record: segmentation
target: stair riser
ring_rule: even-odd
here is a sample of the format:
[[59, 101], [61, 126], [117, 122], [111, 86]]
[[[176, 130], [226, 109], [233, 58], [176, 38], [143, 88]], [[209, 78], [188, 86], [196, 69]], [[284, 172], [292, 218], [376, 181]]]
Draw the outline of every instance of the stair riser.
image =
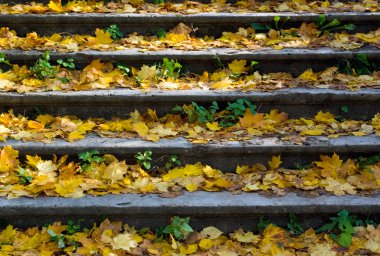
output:
[[[50, 114], [54, 116], [74, 115], [80, 118], [99, 117], [109, 119], [113, 117], [128, 118], [130, 113], [136, 110], [144, 113], [148, 109], [154, 109], [158, 115], [162, 116], [172, 111], [174, 107], [192, 103], [189, 101], [165, 102], [161, 104], [157, 98], [157, 101], [141, 102], [129, 102], [126, 100], [124, 104], [112, 104], [95, 103], [83, 104], [79, 103], [75, 104], [54, 104], [54, 102], [47, 104], [36, 103], [23, 105], [19, 104], [6, 104], [0, 103], [0, 112], [7, 112], [12, 109], [16, 113], [22, 114], [32, 118], [37, 116], [36, 108], [44, 114]], [[347, 106], [350, 112], [344, 115], [345, 117], [357, 120], [367, 120], [371, 118], [380, 111], [378, 108], [374, 107], [375, 102], [360, 101], [356, 102], [342, 101], [317, 104], [299, 103], [301, 104], [279, 104], [275, 102], [263, 102], [254, 100], [253, 102], [259, 107], [260, 111], [267, 113], [273, 109], [277, 109], [288, 114], [289, 118], [298, 118], [303, 117], [308, 118], [312, 118], [320, 111], [328, 111], [336, 115], [341, 115], [341, 107]], [[192, 101], [208, 106], [212, 101], [203, 102], [197, 101], [196, 98]], [[223, 101], [216, 101], [219, 103], [223, 103]], [[243, 94], [240, 98], [245, 98]]]
[[229, 193], [208, 193], [196, 192], [173, 198], [161, 198], [155, 195], [130, 195], [108, 196], [95, 198], [89, 197], [78, 199], [48, 198], [40, 198], [31, 201], [25, 198], [11, 200], [1, 199], [0, 204], [4, 210], [0, 217], [6, 223], [11, 223], [21, 227], [40, 225], [52, 222], [56, 220], [83, 219], [85, 224], [101, 220], [106, 217], [115, 220], [120, 220], [140, 228], [145, 227], [155, 227], [166, 226], [172, 216], [191, 216], [191, 226], [196, 229], [200, 229], [210, 225], [215, 226], [227, 232], [240, 228], [256, 231], [259, 217], [264, 216], [269, 220], [284, 227], [288, 221], [288, 213], [294, 213], [305, 227], [318, 227], [327, 222], [329, 217], [344, 209], [348, 210], [352, 214], [356, 214], [362, 217], [368, 217], [378, 221], [380, 209], [378, 205], [378, 197], [367, 197], [356, 198], [349, 196], [338, 197], [328, 196], [313, 198], [298, 197], [293, 194], [282, 197], [264, 197], [255, 193], [249, 194], [233, 195]]
[[[374, 155], [380, 153], [380, 139], [374, 136], [356, 137], [341, 137], [337, 139], [328, 140], [317, 137], [309, 137], [303, 145], [293, 145], [287, 142], [282, 142], [275, 138], [266, 138], [256, 139], [249, 141], [212, 144], [192, 144], [182, 139], [164, 140], [157, 142], [152, 142], [136, 140], [116, 139], [109, 138], [101, 139], [95, 136], [89, 136], [88, 138], [72, 143], [57, 140], [50, 144], [36, 143], [31, 142], [27, 143], [10, 140], [0, 143], [0, 148], [6, 145], [10, 145], [19, 151], [21, 155], [40, 155], [47, 159], [51, 158], [52, 154], [61, 155], [69, 155], [75, 158], [78, 153], [93, 150], [97, 150], [102, 154], [113, 154], [121, 159], [125, 159], [129, 162], [135, 162], [134, 155], [138, 152], [142, 152], [148, 150], [152, 150], [155, 159], [164, 159], [168, 156], [173, 155], [177, 155], [183, 163], [190, 164], [201, 162], [226, 172], [234, 172], [237, 165], [251, 165], [257, 163], [267, 164], [273, 155], [281, 155], [284, 167], [294, 168], [297, 163], [302, 165], [307, 164], [320, 159], [320, 155], [331, 155], [335, 153], [339, 155], [343, 158]], [[159, 161], [158, 165], [164, 164]]]
[[[380, 69], [380, 51], [372, 47], [365, 47], [354, 52], [338, 50], [333, 50], [328, 48], [312, 49], [293, 49], [275, 50], [268, 48], [255, 51], [242, 51], [231, 49], [217, 49], [202, 51], [185, 51], [169, 50], [145, 52], [141, 52], [137, 49], [131, 49], [123, 51], [108, 52], [90, 51], [84, 51], [73, 53], [59, 53], [51, 52], [50, 55], [52, 61], [59, 59], [73, 58], [77, 68], [82, 68], [87, 65], [93, 60], [100, 59], [103, 61], [120, 62], [128, 66], [135, 66], [140, 67], [144, 64], [151, 65], [158, 62], [162, 62], [163, 58], [175, 59], [183, 65], [183, 71], [187, 71], [201, 74], [205, 71], [214, 72], [217, 68], [214, 60], [217, 56], [224, 64], [226, 64], [236, 59], [243, 59], [249, 61], [253, 60], [260, 62], [260, 67], [259, 71], [263, 73], [276, 72], [289, 72], [296, 76], [302, 73], [309, 68], [318, 71], [337, 64], [340, 59], [351, 59], [358, 53], [366, 54], [368, 59], [377, 64]], [[34, 51], [7, 50], [2, 51], [13, 64], [29, 65], [33, 65], [38, 58], [40, 58], [43, 52]], [[0, 65], [0, 68], [9, 69], [4, 65]]]
[[[62, 14], [50, 15], [0, 15], [0, 24], [15, 30], [21, 37], [33, 31], [41, 35], [50, 35], [54, 33], [93, 34], [96, 28], [106, 28], [112, 24], [117, 24], [123, 33], [127, 34], [135, 32], [142, 34], [155, 34], [160, 29], [170, 30], [180, 23], [184, 23], [197, 29], [194, 35], [201, 36], [208, 35], [218, 37], [225, 31], [231, 31], [236, 32], [239, 27], [249, 28], [252, 23], [256, 23], [273, 24], [273, 20], [275, 16], [279, 16], [283, 19], [290, 16], [290, 20], [283, 26], [284, 29], [300, 26], [302, 22], [312, 23], [317, 19], [319, 14], [260, 13], [249, 13], [243, 14], [223, 13], [221, 14], [200, 14], [188, 15], [166, 14], [75, 14], [64, 15]], [[380, 13], [336, 13], [326, 14], [327, 20], [339, 19], [343, 24], [352, 23], [356, 26], [355, 32], [367, 32], [378, 29], [380, 18]]]

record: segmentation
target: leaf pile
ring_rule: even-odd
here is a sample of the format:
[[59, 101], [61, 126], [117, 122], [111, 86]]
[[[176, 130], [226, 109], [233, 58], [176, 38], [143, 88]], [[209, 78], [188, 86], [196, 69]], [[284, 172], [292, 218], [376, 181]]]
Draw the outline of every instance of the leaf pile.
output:
[[379, 47], [380, 29], [366, 33], [347, 34], [346, 32], [324, 31], [320, 31], [315, 23], [303, 23], [300, 28], [280, 29], [269, 29], [266, 31], [261, 31], [252, 27], [248, 28], [239, 28], [237, 32], [223, 32], [220, 38], [215, 38], [211, 36], [197, 37], [193, 35], [193, 29], [181, 23], [176, 27], [162, 35], [150, 36], [139, 35], [136, 33], [130, 33], [124, 38], [120, 37], [121, 31], [113, 32], [109, 30], [96, 29], [95, 36], [89, 35], [62, 35], [56, 33], [50, 36], [40, 36], [35, 32], [28, 33], [25, 37], [19, 37], [15, 31], [5, 27], [0, 28], [0, 49], [45, 50], [53, 50], [61, 52], [72, 52], [91, 49], [106, 51], [122, 50], [126, 49], [137, 48], [143, 51], [155, 51], [173, 48], [186, 51], [193, 50], [202, 50], [214, 48], [226, 48], [256, 50], [270, 47], [277, 50], [285, 48], [304, 48], [327, 47], [350, 50], [359, 48], [367, 44]]
[[[38, 91], [73, 91], [124, 88], [144, 90], [230, 90], [249, 91], [262, 90], [266, 91], [299, 87], [342, 89], [347, 89], [351, 90], [368, 87], [377, 88], [380, 83], [380, 71], [367, 74], [357, 75], [355, 69], [345, 63], [345, 73], [341, 73], [338, 67], [331, 67], [319, 72], [308, 69], [297, 77], [284, 72], [262, 74], [258, 71], [250, 70], [250, 64], [245, 60], [235, 60], [224, 67], [211, 73], [205, 71], [202, 75], [194, 74], [168, 73], [163, 77], [162, 65], [144, 65], [140, 68], [129, 68], [120, 64], [105, 63], [98, 60], [93, 61], [81, 71], [67, 68], [62, 65], [55, 65], [51, 62], [41, 68], [47, 74], [55, 74], [51, 76], [44, 76], [40, 73], [33, 72], [32, 67], [13, 65], [0, 55], [0, 62], [6, 63], [12, 69], [0, 73], [0, 91], [16, 91], [20, 93]], [[359, 63], [361, 68], [363, 63]]]
[[12, 14], [29, 13], [37, 14], [46, 13], [86, 13], [90, 12], [103, 13], [172, 13], [191, 14], [205, 12], [299, 12], [348, 12], [352, 11], [363, 12], [374, 12], [379, 11], [379, 6], [377, 0], [363, 0], [359, 2], [353, 1], [334, 1], [328, 0], [324, 1], [290, 0], [285, 2], [271, 1], [260, 2], [252, 1], [236, 1], [236, 3], [230, 3], [226, 0], [213, 0], [207, 4], [196, 1], [186, 1], [179, 3], [171, 3], [170, 1], [160, 0], [154, 1], [161, 4], [153, 4], [140, 0], [113, 1], [109, 2], [102, 2], [90, 0], [69, 0], [67, 4], [63, 5], [60, 0], [52, 0], [47, 5], [39, 3], [23, 4], [0, 4], [0, 13], [8, 13]]
[[[25, 230], [21, 230], [9, 225], [0, 232], [1, 254], [6, 255], [158, 255], [162, 256], [177, 255], [195, 255], [240, 256], [258, 255], [273, 256], [277, 255], [290, 256], [296, 255], [305, 256], [325, 256], [374, 255], [380, 252], [380, 225], [371, 224], [367, 225], [355, 225], [350, 245], [344, 247], [336, 243], [330, 236], [328, 232], [316, 232], [312, 227], [295, 236], [289, 231], [269, 222], [260, 234], [240, 229], [229, 234], [225, 234], [217, 228], [212, 226], [207, 227], [199, 232], [193, 230], [188, 226], [189, 233], [186, 240], [175, 238], [174, 232], [163, 238], [161, 229], [152, 230], [148, 228], [137, 229], [121, 222], [111, 221], [107, 219], [98, 225], [94, 223], [92, 228], [81, 228], [80, 224], [74, 225], [72, 221], [66, 225], [58, 222], [42, 227], [32, 227]], [[172, 221], [183, 220], [176, 216]], [[183, 223], [181, 227], [186, 227]]]
[[332, 138], [351, 135], [356, 136], [363, 136], [373, 134], [380, 135], [380, 114], [376, 114], [370, 121], [348, 120], [337, 121], [332, 113], [319, 111], [313, 119], [304, 118], [294, 119], [288, 119], [287, 114], [274, 109], [267, 113], [252, 113], [248, 107], [241, 115], [232, 113], [235, 110], [223, 110], [214, 113], [195, 103], [178, 108], [186, 112], [177, 114], [167, 114], [160, 118], [156, 115], [155, 111], [150, 109], [144, 115], [137, 111], [130, 113], [131, 117], [127, 119], [116, 118], [109, 120], [98, 118], [80, 119], [74, 116], [58, 116], [54, 117], [48, 114], [38, 115], [36, 119], [30, 119], [20, 114], [16, 116], [12, 111], [0, 114], [0, 140], [13, 139], [27, 141], [38, 141], [48, 143], [58, 138], [63, 138], [70, 142], [82, 139], [88, 135], [94, 133], [102, 137], [123, 138], [140, 138], [152, 141], [158, 141], [162, 138], [169, 138], [184, 137], [194, 143], [206, 143], [212, 141], [244, 141], [268, 135], [275, 136], [285, 141], [302, 144], [308, 136], [328, 136]]
[[87, 152], [80, 154], [81, 162], [67, 162], [67, 155], [60, 158], [55, 156], [50, 160], [44, 160], [40, 157], [27, 155], [25, 163], [21, 163], [18, 157], [19, 153], [9, 145], [0, 150], [0, 195], [9, 199], [25, 196], [30, 197], [36, 197], [40, 195], [69, 197], [78, 198], [86, 194], [95, 195], [135, 193], [156, 193], [175, 196], [185, 190], [190, 192], [199, 191], [229, 191], [235, 193], [265, 191], [272, 194], [281, 196], [290, 191], [300, 191], [311, 192], [315, 195], [327, 192], [339, 196], [347, 194], [368, 193], [376, 193], [380, 187], [380, 159], [365, 166], [360, 165], [360, 161], [350, 159], [343, 161], [335, 154], [331, 156], [321, 156], [321, 160], [314, 162], [303, 169], [292, 169], [280, 167], [282, 162], [279, 156], [272, 157], [267, 166], [260, 164], [255, 164], [251, 166], [236, 166], [236, 173], [223, 173], [222, 171], [200, 163], [182, 165], [170, 168], [156, 167], [150, 170], [145, 170], [146, 166], [141, 166], [137, 163], [128, 164], [124, 161], [120, 161], [113, 155], [95, 155], [94, 159], [84, 158], [84, 154], [94, 154]]

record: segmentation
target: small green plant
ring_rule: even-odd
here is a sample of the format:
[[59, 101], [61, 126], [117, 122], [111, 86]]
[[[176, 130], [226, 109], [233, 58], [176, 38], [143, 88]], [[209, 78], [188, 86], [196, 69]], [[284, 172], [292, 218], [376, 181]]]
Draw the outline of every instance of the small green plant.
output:
[[124, 36], [117, 24], [113, 24], [109, 26], [106, 30], [111, 36], [112, 39], [114, 40], [118, 40], [123, 38]]
[[267, 227], [270, 223], [268, 220], [266, 220], [262, 215], [259, 220], [258, 225], [257, 225], [259, 233], [262, 234], [263, 232]]
[[165, 30], [161, 28], [161, 29], [158, 30], [156, 34], [159, 39], [162, 39], [166, 37], [166, 31]]
[[53, 78], [57, 75], [58, 71], [58, 67], [50, 63], [50, 53], [49, 51], [45, 51], [43, 55], [36, 62], [30, 69], [35, 77], [39, 79], [48, 79]]
[[74, 224], [74, 221], [70, 220], [67, 222], [66, 229], [59, 235], [56, 234], [53, 230], [49, 229], [47, 231], [50, 236], [51, 241], [54, 241], [58, 243], [58, 248], [62, 249], [66, 247], [67, 246], [72, 246], [76, 247], [76, 248], [80, 246], [80, 244], [74, 240], [70, 240], [67, 235], [72, 235], [76, 233], [81, 231], [80, 222], [84, 221], [82, 220], [84, 219], [80, 219], [77, 224]]
[[172, 218], [171, 222], [172, 223], [167, 226], [166, 226], [162, 232], [164, 234], [171, 235], [177, 240], [185, 240], [190, 233], [194, 231], [193, 230], [189, 224], [190, 220], [191, 219], [189, 217], [183, 218], [176, 216]]
[[288, 230], [289, 228], [290, 233], [297, 236], [302, 234], [304, 233], [304, 229], [300, 223], [298, 221], [297, 216], [296, 218], [295, 214], [291, 213], [289, 216], [289, 223], [287, 224]]
[[324, 225], [315, 231], [320, 232], [326, 232], [330, 233], [330, 237], [335, 241], [341, 246], [346, 247], [350, 246], [352, 243], [352, 236], [355, 232], [353, 225], [356, 221], [357, 217], [353, 215], [354, 216], [350, 216], [348, 211], [347, 210], [343, 210], [338, 213], [338, 217], [330, 217], [331, 222]]
[[131, 75], [131, 69], [128, 67], [120, 63], [115, 64], [116, 67], [122, 71], [124, 75], [128, 76]]
[[339, 69], [340, 72], [351, 75], [369, 75], [373, 73], [376, 69], [376, 64], [368, 61], [366, 54], [362, 53], [361, 53], [354, 55], [354, 58], [349, 60], [347, 59], [340, 60], [338, 63]]
[[218, 69], [224, 69], [226, 68], [225, 65], [224, 65], [219, 57], [215, 57], [214, 56], [213, 61], [215, 65]]
[[[11, 67], [13, 67], [13, 66], [8, 59], [7, 59], [5, 54], [4, 53], [0, 53], [0, 64], [2, 63], [7, 65]], [[1, 68], [0, 71], [1, 72], [3, 72]]]
[[165, 3], [165, 0], [153, 0], [153, 3], [156, 4], [161, 4]]
[[168, 170], [174, 168], [176, 166], [180, 166], [182, 164], [178, 157], [179, 156], [173, 155], [169, 157], [169, 158], [165, 164], [165, 168]]
[[254, 72], [258, 70], [259, 68], [259, 62], [255, 61], [251, 61], [250, 63], [249, 70], [252, 72]]
[[32, 182], [32, 177], [30, 173], [26, 170], [23, 168], [19, 166], [18, 175], [19, 179], [19, 183], [24, 185], [28, 184]]
[[296, 162], [294, 163], [293, 164], [295, 169], [299, 170], [303, 170], [308, 169], [310, 168], [311, 164], [303, 164]]
[[58, 248], [62, 249], [66, 247], [65, 240], [66, 240], [66, 236], [62, 234], [58, 235], [53, 231], [54, 230], [49, 229], [47, 231], [50, 236], [51, 241], [57, 242], [58, 244]]
[[246, 110], [249, 109], [252, 114], [256, 114], [256, 108], [257, 106], [253, 104], [249, 101], [245, 99], [239, 99], [235, 101], [237, 102], [229, 103], [226, 109], [228, 112], [220, 117], [219, 124], [223, 127], [229, 127], [234, 125], [238, 122], [239, 118], [243, 116]]
[[188, 121], [192, 123], [194, 122], [205, 123], [213, 121], [216, 113], [219, 108], [217, 102], [213, 101], [210, 107], [207, 110], [205, 107], [201, 106], [194, 102], [192, 102], [192, 108], [177, 106], [173, 109], [174, 112], [187, 114], [188, 120]]
[[75, 69], [75, 65], [74, 60], [73, 58], [68, 58], [66, 61], [62, 59], [59, 59], [58, 58], [57, 63], [66, 68], [71, 69]]
[[360, 157], [359, 156], [358, 161], [360, 168], [365, 168], [371, 165], [377, 164], [380, 160], [380, 153], [379, 155], [375, 155], [368, 157]]
[[337, 121], [342, 122], [346, 121], [347, 120], [345, 115], [349, 112], [349, 107], [346, 105], [342, 105], [344, 106], [340, 107], [339, 112], [340, 110], [340, 114], [336, 115], [335, 118]]
[[269, 24], [253, 23], [250, 25], [258, 32], [267, 32], [272, 29], [277, 30], [275, 31], [280, 31], [286, 22], [290, 20], [290, 17], [286, 17], [282, 22], [280, 25], [281, 17], [279, 16], [275, 16], [274, 19], [273, 25]]
[[150, 150], [142, 152], [138, 152], [135, 156], [137, 163], [146, 170], [150, 170], [152, 166], [152, 162], [151, 164], [152, 158], [152, 151]]
[[177, 79], [179, 76], [182, 66], [182, 65], [175, 60], [166, 58], [164, 58], [163, 61], [163, 63], [158, 65], [158, 68], [159, 72], [158, 76], [162, 78], [170, 78]]
[[66, 228], [67, 233], [70, 235], [72, 235], [76, 233], [81, 231], [81, 227], [80, 224], [83, 220], [84, 219], [80, 219], [77, 224], [76, 223], [75, 225], [73, 220], [68, 220]]
[[93, 151], [89, 151], [81, 153], [78, 154], [79, 159], [82, 160], [81, 167], [84, 170], [88, 170], [90, 167], [92, 163], [100, 163], [104, 162], [104, 159], [97, 150], [91, 150]]
[[324, 33], [330, 33], [335, 30], [343, 29], [351, 31], [355, 29], [355, 25], [351, 24], [342, 25], [340, 21], [337, 19], [333, 19], [332, 21], [328, 22], [325, 15], [323, 14], [319, 15], [319, 16], [315, 22], [316, 26], [317, 25], [319, 32], [318, 31], [318, 36], [322, 35]]

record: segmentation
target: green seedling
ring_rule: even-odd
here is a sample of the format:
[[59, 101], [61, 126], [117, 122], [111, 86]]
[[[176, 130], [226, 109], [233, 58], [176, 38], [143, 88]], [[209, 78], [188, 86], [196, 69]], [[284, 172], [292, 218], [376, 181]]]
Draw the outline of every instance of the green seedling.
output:
[[267, 32], [272, 29], [277, 30], [275, 31], [280, 31], [284, 25], [284, 24], [290, 20], [290, 17], [286, 17], [282, 22], [280, 25], [281, 17], [279, 16], [275, 16], [273, 21], [273, 25], [269, 24], [253, 23], [252, 22], [251, 27], [255, 29], [256, 32]]
[[74, 60], [73, 58], [68, 58], [66, 61], [62, 59], [59, 59], [58, 58], [57, 63], [66, 68], [71, 69], [75, 69], [75, 65]]
[[18, 175], [19, 179], [19, 183], [25, 185], [30, 184], [32, 181], [32, 177], [30, 173], [30, 172], [19, 166]]
[[291, 213], [289, 216], [289, 223], [287, 225], [288, 230], [289, 228], [290, 233], [297, 236], [302, 234], [304, 233], [304, 229], [300, 223], [298, 221], [297, 216], [296, 218], [295, 214]]
[[160, 39], [162, 39], [166, 37], [166, 31], [165, 30], [161, 28], [161, 29], [158, 30], [156, 34], [156, 36]]
[[144, 153], [138, 152], [135, 156], [136, 160], [138, 164], [146, 170], [150, 170], [152, 166], [152, 162], [151, 164], [152, 158], [152, 151], [150, 150], [146, 151], [142, 152]]
[[178, 78], [181, 71], [182, 65], [175, 60], [164, 58], [163, 61], [163, 63], [158, 65], [159, 74], [157, 75], [161, 78], [169, 78], [176, 79]]
[[328, 22], [325, 15], [321, 13], [315, 22], [316, 26], [317, 25], [319, 32], [318, 31], [318, 36], [320, 36], [324, 33], [330, 33], [335, 30], [340, 30], [342, 29], [351, 31], [355, 29], [355, 25], [351, 24], [347, 24], [343, 25], [342, 24], [338, 19], [333, 19], [332, 21]]
[[122, 71], [124, 75], [128, 76], [131, 75], [131, 69], [127, 66], [124, 65], [120, 63], [118, 63], [114, 65], [116, 66], [116, 67]]
[[340, 72], [351, 75], [369, 75], [373, 73], [376, 69], [376, 64], [372, 62], [368, 61], [366, 54], [362, 53], [361, 53], [354, 55], [354, 58], [349, 60], [347, 59], [340, 60], [338, 63], [339, 69]]
[[259, 233], [262, 234], [263, 232], [267, 227], [270, 223], [268, 220], [266, 220], [262, 215], [259, 220], [258, 225], [257, 225]]
[[171, 155], [165, 164], [165, 168], [168, 170], [169, 170], [177, 166], [180, 166], [182, 164], [178, 157], [179, 156], [173, 155], [172, 156]]
[[50, 63], [50, 53], [49, 51], [45, 51], [41, 58], [38, 59], [34, 65], [30, 69], [35, 77], [39, 79], [46, 79], [55, 78], [55, 77], [58, 73], [58, 67]]
[[91, 150], [93, 151], [89, 151], [78, 154], [79, 159], [82, 160], [81, 167], [82, 169], [86, 171], [87, 170], [91, 167], [92, 163], [100, 163], [104, 162], [104, 159], [97, 150]]
[[352, 243], [352, 237], [355, 232], [353, 225], [355, 222], [357, 218], [356, 216], [350, 216], [348, 211], [346, 210], [342, 210], [342, 211], [338, 213], [338, 217], [330, 217], [331, 222], [324, 225], [315, 231], [320, 232], [325, 232], [330, 233], [330, 237], [340, 245], [344, 247], [349, 247]]
[[235, 101], [237, 102], [229, 103], [226, 109], [226, 113], [219, 117], [219, 123], [221, 127], [229, 127], [234, 125], [238, 122], [240, 117], [242, 117], [247, 109], [249, 109], [252, 114], [256, 114], [256, 108], [257, 106], [253, 104], [249, 101], [245, 99], [239, 99]]
[[177, 216], [176, 216], [172, 218], [171, 223], [163, 229], [162, 233], [164, 234], [171, 235], [177, 240], [185, 240], [190, 233], [194, 231], [193, 230], [189, 224], [190, 219], [189, 217], [183, 218], [181, 218]]
[[124, 36], [119, 27], [117, 26], [119, 25], [114, 24], [112, 25], [110, 25], [106, 30], [111, 36], [112, 39], [116, 41], [117, 40], [122, 39]]

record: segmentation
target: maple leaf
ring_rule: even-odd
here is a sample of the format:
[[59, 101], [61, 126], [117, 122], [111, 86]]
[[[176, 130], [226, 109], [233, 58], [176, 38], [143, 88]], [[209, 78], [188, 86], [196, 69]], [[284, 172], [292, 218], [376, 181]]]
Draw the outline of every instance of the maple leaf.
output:
[[18, 158], [18, 151], [13, 149], [11, 146], [5, 146], [4, 148], [0, 150], [0, 172], [9, 172], [13, 170], [18, 166], [19, 162], [17, 158]]
[[138, 136], [145, 137], [148, 135], [149, 132], [149, 129], [147, 125], [143, 122], [137, 122], [139, 123], [134, 123], [133, 125], [133, 129], [140, 135]]
[[157, 73], [157, 71], [156, 66], [151, 66], [143, 65], [140, 71], [137, 72], [138, 77], [143, 80], [144, 80], [156, 77]]
[[334, 153], [333, 156], [329, 157], [330, 156], [320, 156], [321, 160], [322, 161], [319, 161], [315, 162], [315, 165], [321, 169], [321, 173], [322, 177], [329, 177], [336, 178], [338, 174], [338, 170], [342, 165], [343, 161], [340, 159], [338, 155]]
[[234, 73], [239, 73], [237, 74], [244, 73], [250, 68], [246, 67], [247, 61], [245, 60], [235, 60], [228, 64], [229, 69]]
[[64, 12], [63, 8], [61, 4], [61, 1], [56, 1], [50, 0], [50, 1], [48, 5], [48, 6], [51, 10], [59, 13]]
[[109, 44], [113, 43], [113, 39], [111, 37], [110, 33], [101, 29], [96, 29], [95, 34], [96, 36], [96, 40], [97, 44]]
[[239, 122], [242, 127], [250, 127], [255, 128], [259, 127], [264, 119], [264, 114], [262, 113], [251, 114], [253, 113], [247, 108], [245, 111], [244, 116], [240, 118], [239, 117]]
[[123, 234], [119, 234], [112, 239], [112, 246], [114, 250], [118, 250], [120, 249], [124, 250], [128, 252], [132, 249], [138, 246], [138, 243], [133, 239], [133, 235], [128, 233], [121, 233]]
[[281, 163], [282, 163], [281, 158], [280, 156], [273, 156], [271, 161], [268, 161], [268, 164], [271, 170], [274, 170], [280, 167]]

